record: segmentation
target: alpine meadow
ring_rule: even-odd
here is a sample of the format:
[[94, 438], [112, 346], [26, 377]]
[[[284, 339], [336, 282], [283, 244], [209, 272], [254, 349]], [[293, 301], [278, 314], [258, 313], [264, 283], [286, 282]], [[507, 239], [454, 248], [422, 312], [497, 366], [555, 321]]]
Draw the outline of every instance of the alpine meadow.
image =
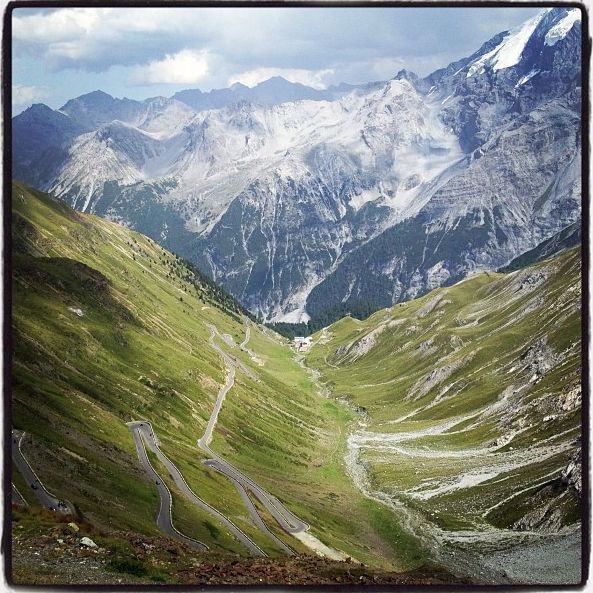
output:
[[582, 59], [589, 60], [587, 13], [578, 4], [473, 6], [279, 6], [64, 6], [40, 7], [14, 1], [5, 12], [13, 39], [4, 56], [12, 66], [12, 119], [7, 122], [5, 208], [11, 231], [4, 241], [12, 293], [7, 295], [9, 376], [5, 377], [5, 472], [13, 482], [5, 504], [5, 575], [12, 585], [43, 586], [311, 586], [374, 588], [583, 585], [588, 578], [587, 435], [583, 430], [587, 327], [583, 323], [582, 196], [588, 164], [583, 146]]

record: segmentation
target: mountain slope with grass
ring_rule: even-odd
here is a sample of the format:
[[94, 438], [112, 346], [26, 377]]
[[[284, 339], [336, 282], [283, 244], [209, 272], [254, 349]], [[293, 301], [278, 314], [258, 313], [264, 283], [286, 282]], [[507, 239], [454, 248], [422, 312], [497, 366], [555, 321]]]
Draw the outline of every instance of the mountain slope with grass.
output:
[[360, 413], [360, 425], [348, 438], [349, 473], [362, 492], [392, 509], [432, 548], [433, 555], [455, 572], [495, 582], [563, 583], [580, 581], [581, 449], [581, 254], [578, 246], [549, 259], [507, 274], [482, 272], [448, 288], [436, 289], [424, 297], [381, 310], [362, 322], [348, 316], [315, 334], [306, 360], [334, 396], [349, 402]]
[[[233, 482], [202, 463], [207, 458], [195, 444], [203, 435], [219, 392], [229, 377], [221, 351], [237, 363], [234, 381], [220, 411], [209, 447], [282, 502], [290, 511], [311, 526], [307, 534], [328, 547], [367, 565], [397, 571], [417, 570], [428, 562], [422, 546], [382, 505], [363, 496], [347, 477], [345, 464], [346, 436], [356, 414], [321, 395], [318, 386], [296, 359], [286, 340], [249, 320], [239, 305], [190, 266], [143, 235], [94, 216], [79, 213], [52, 197], [14, 182], [12, 195], [13, 303], [12, 346], [12, 427], [23, 432], [22, 451], [47, 489], [58, 498], [73, 503], [80, 518], [106, 533], [117, 531], [149, 537], [165, 536], [154, 523], [160, 505], [157, 489], [142, 469], [127, 422], [150, 421], [162, 452], [175, 464], [194, 493], [226, 516], [271, 558], [285, 554], [252, 520]], [[220, 522], [184, 497], [157, 457], [149, 449], [148, 458], [172, 493], [172, 522], [180, 532], [209, 546], [209, 553], [249, 555], [249, 550]], [[298, 554], [314, 553], [310, 547], [280, 529], [277, 523], [260, 508], [260, 514], [271, 530]], [[13, 467], [13, 480], [33, 505], [34, 493]]]

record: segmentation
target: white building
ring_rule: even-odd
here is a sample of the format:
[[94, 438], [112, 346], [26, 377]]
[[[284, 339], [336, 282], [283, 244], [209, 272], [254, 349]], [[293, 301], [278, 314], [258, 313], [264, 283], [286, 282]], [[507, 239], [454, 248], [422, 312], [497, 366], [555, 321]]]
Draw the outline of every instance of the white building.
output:
[[295, 337], [294, 340], [294, 344], [297, 351], [307, 351], [311, 346], [312, 342], [312, 338], [310, 337]]

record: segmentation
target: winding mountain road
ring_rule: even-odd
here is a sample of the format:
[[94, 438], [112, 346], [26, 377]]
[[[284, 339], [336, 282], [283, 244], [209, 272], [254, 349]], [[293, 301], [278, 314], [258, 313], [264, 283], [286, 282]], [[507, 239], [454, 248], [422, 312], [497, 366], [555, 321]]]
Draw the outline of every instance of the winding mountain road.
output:
[[[173, 463], [162, 451], [158, 445], [158, 441], [150, 422], [144, 421], [136, 421], [127, 423], [133, 435], [141, 462], [147, 472], [155, 479], [161, 495], [161, 508], [157, 521], [159, 528], [172, 535], [181, 536], [189, 540], [173, 526], [171, 520], [171, 495], [168, 489], [151, 465], [141, 440], [142, 439], [165, 467], [177, 486], [185, 497], [195, 505], [209, 513], [226, 526], [226, 528], [254, 554], [260, 556], [267, 555], [245, 533], [215, 508], [197, 496], [189, 486], [178, 469]], [[162, 501], [166, 501], [169, 512], [164, 513]], [[203, 549], [208, 548], [205, 544], [198, 542]]]
[[[237, 367], [247, 376], [253, 380], [259, 382], [259, 380], [252, 370], [247, 367], [244, 363], [235, 357], [232, 357], [223, 350], [214, 342], [214, 338], [218, 335], [220, 338], [220, 335], [216, 327], [210, 324], [207, 325], [211, 333], [208, 342], [221, 356], [229, 368], [233, 367]], [[248, 341], [244, 340], [240, 348], [245, 348]]]
[[244, 341], [240, 344], [240, 348], [243, 350], [248, 351], [247, 349], [247, 345], [250, 339], [250, 336], [251, 328], [246, 320], [245, 323], [246, 333]]
[[159, 474], [155, 470], [150, 461], [146, 452], [143, 440], [150, 443], [150, 439], [147, 439], [142, 431], [146, 423], [127, 423], [130, 429], [135, 443], [137, 452], [140, 462], [144, 469], [158, 489], [160, 500], [160, 506], [156, 521], [157, 525], [160, 530], [190, 546], [196, 549], [205, 550], [209, 548], [205, 544], [185, 535], [175, 528], [172, 521], [172, 498], [171, 493]]
[[[297, 517], [290, 511], [276, 498], [272, 496], [257, 484], [213, 451], [209, 447], [221, 407], [227, 394], [234, 384], [235, 372], [235, 367], [239, 367], [250, 378], [255, 379], [253, 372], [240, 362], [223, 351], [213, 340], [219, 332], [214, 326], [209, 325], [211, 333], [209, 343], [222, 357], [228, 367], [227, 379], [224, 385], [220, 390], [212, 413], [203, 436], [197, 442], [198, 446], [212, 459], [205, 460], [204, 464], [215, 469], [225, 475], [235, 483], [250, 514], [254, 521], [262, 531], [283, 549], [289, 554], [294, 554], [292, 548], [280, 541], [267, 527], [257, 512], [255, 507], [249, 498], [248, 491], [254, 495], [275, 519], [283, 530], [292, 535], [308, 530], [309, 525]], [[249, 333], [240, 347], [245, 350], [249, 337]]]
[[[23, 454], [21, 448], [22, 441], [26, 433], [13, 428], [12, 433], [11, 449], [12, 459], [21, 474], [35, 495], [41, 505], [51, 510], [65, 514], [76, 514], [73, 505], [67, 501], [63, 501], [51, 494], [39, 478]], [[13, 496], [15, 487], [13, 484]]]
[[[264, 522], [248, 493], [256, 497], [285, 532], [296, 537], [309, 529], [309, 525], [297, 517], [278, 500], [212, 450], [209, 447], [225, 397], [234, 385], [237, 368], [253, 381], [259, 381], [256, 375], [238, 359], [228, 354], [214, 341], [217, 336], [223, 339], [215, 326], [209, 324], [210, 334], [208, 342], [221, 356], [227, 367], [226, 383], [221, 387], [203, 435], [197, 442], [198, 447], [211, 458], [203, 461], [204, 465], [221, 473], [231, 480], [237, 489], [250, 516], [261, 532], [288, 555], [295, 555], [294, 550], [274, 534]], [[206, 548], [205, 544], [184, 536], [173, 526], [171, 518], [171, 507], [172, 501], [170, 492], [150, 463], [144, 445], [145, 443], [165, 467], [181, 492], [193, 503], [211, 514], [227, 527], [229, 531], [255, 555], [266, 556], [265, 552], [240, 529], [221, 513], [196, 495], [190, 488], [179, 470], [159, 448], [158, 440], [149, 421], [134, 421], [127, 423], [133, 435], [140, 460], [146, 471], [154, 480], [158, 487], [161, 498], [161, 506], [157, 520], [158, 527], [174, 537], [190, 540], [195, 547]], [[247, 347], [250, 336], [250, 327], [246, 323], [246, 337], [240, 345], [241, 350], [248, 352]], [[311, 536], [307, 536], [310, 540], [316, 540]]]
[[257, 527], [270, 539], [288, 555], [294, 555], [294, 550], [275, 535], [268, 527], [259, 514], [256, 508], [244, 487], [239, 483], [233, 480], [233, 481], [238, 492], [241, 497], [244, 504]]
[[203, 438], [207, 444], [211, 441], [213, 430], [217, 422], [219, 413], [227, 393], [234, 386], [235, 367], [231, 365], [228, 371], [227, 378], [225, 383], [219, 392], [214, 408], [212, 412], [205, 430]]

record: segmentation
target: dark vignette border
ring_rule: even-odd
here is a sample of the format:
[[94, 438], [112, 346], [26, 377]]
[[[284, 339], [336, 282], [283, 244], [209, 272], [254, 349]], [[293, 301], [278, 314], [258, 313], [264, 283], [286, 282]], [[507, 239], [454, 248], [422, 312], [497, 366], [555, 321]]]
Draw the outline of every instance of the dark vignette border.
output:
[[[581, 583], [576, 585], [433, 585], [429, 587], [421, 585], [400, 585], [364, 586], [364, 592], [400, 591], [405, 588], [417, 591], [485, 591], [494, 589], [520, 591], [547, 590], [583, 590], [589, 578], [591, 535], [590, 448], [589, 356], [591, 329], [589, 280], [590, 276], [589, 168], [590, 164], [590, 99], [589, 95], [591, 48], [587, 7], [582, 2], [542, 1], [513, 2], [508, 0], [318, 0], [44, 0], [12, 0], [6, 6], [3, 17], [2, 44], [2, 79], [1, 83], [3, 147], [2, 154], [2, 205], [3, 321], [2, 330], [3, 350], [2, 369], [3, 403], [3, 495], [4, 501], [3, 528], [0, 551], [4, 556], [4, 577], [7, 584], [14, 586], [12, 578], [12, 550], [11, 507], [12, 489], [11, 436], [12, 294], [11, 288], [12, 274], [11, 215], [12, 209], [11, 180], [12, 162], [11, 146], [12, 132], [12, 11], [19, 8], [102, 7], [121, 7], [132, 8], [155, 7], [175, 8], [182, 7], [268, 7], [272, 8], [293, 7], [349, 7], [353, 8], [396, 7], [528, 7], [541, 8], [561, 6], [580, 9], [582, 14], [581, 55], [582, 62], [581, 75], [581, 119], [582, 147], [581, 170], [582, 196], [582, 261], [581, 382], [583, 397], [581, 434], [583, 455], [582, 460], [583, 487], [582, 506]], [[79, 591], [104, 591], [113, 590], [138, 591], [187, 590], [193, 588], [183, 585], [91, 585], [60, 585], [51, 589]], [[255, 585], [210, 586], [194, 586], [193, 590], [232, 591], [237, 589], [256, 591], [263, 587]], [[337, 591], [343, 589], [354, 591], [361, 588], [343, 585], [339, 587], [327, 586], [308, 587], [298, 586], [289, 587], [295, 591]], [[30, 585], [26, 588], [49, 589], [48, 587]], [[262, 588], [279, 590], [279, 586], [266, 586]]]

